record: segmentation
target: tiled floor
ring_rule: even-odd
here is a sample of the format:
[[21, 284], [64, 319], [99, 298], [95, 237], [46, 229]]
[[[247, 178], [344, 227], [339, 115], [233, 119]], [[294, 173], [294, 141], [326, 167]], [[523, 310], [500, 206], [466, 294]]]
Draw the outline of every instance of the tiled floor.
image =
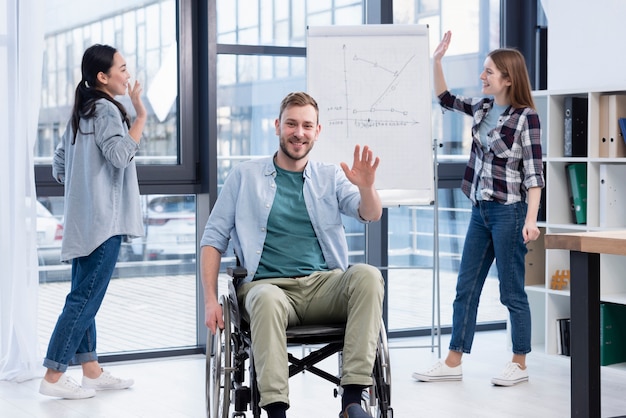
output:
[[[407, 348], [427, 342], [425, 337], [392, 341], [390, 351], [392, 382], [392, 403], [395, 418], [435, 417], [440, 418], [468, 417], [473, 418], [562, 418], [570, 417], [569, 374], [569, 358], [533, 352], [528, 357], [530, 381], [511, 388], [495, 387], [490, 384], [491, 377], [499, 372], [509, 357], [505, 330], [477, 333], [472, 354], [465, 357], [463, 366], [464, 378], [459, 382], [426, 383], [412, 381], [411, 371], [430, 366], [438, 356], [429, 349]], [[108, 364], [104, 366], [116, 375], [133, 377], [137, 383], [128, 390], [99, 392], [95, 398], [73, 401], [48, 398], [37, 393], [39, 378], [22, 383], [0, 382], [0, 416], [9, 418], [56, 417], [80, 418], [107, 417], [116, 418], [205, 418], [204, 378], [205, 362], [204, 356], [190, 356], [148, 361]], [[290, 379], [291, 398], [290, 418], [337, 418], [340, 400], [333, 398], [333, 385], [309, 373], [302, 373]], [[602, 367], [602, 418], [626, 415], [626, 364], [622, 367]], [[336, 369], [336, 358], [331, 357], [323, 362], [330, 372]], [[76, 379], [80, 379], [80, 371], [74, 367], [67, 372]]]
[[[490, 378], [499, 371], [510, 356], [506, 331], [477, 333], [473, 353], [464, 358], [464, 381], [432, 384], [414, 382], [410, 377], [412, 371], [430, 366], [438, 358], [437, 349], [423, 348], [431, 343], [430, 337], [390, 340], [392, 380], [392, 404], [396, 417], [569, 417], [569, 358], [545, 355], [540, 348], [528, 356], [531, 382], [512, 388], [491, 387]], [[45, 398], [37, 393], [39, 378], [20, 384], [0, 381], [0, 417], [205, 417], [204, 379], [205, 358], [197, 355], [185, 357], [105, 365], [115, 373], [136, 378], [136, 385], [128, 391], [100, 393], [92, 400], [68, 401]], [[186, 345], [194, 346], [196, 341], [196, 284], [194, 274], [113, 279], [98, 318], [100, 354], [131, 350], [139, 350]], [[390, 276], [390, 323], [397, 328], [429, 324], [431, 320], [432, 273], [425, 270], [412, 270]], [[340, 401], [333, 398], [334, 386], [307, 372], [290, 379], [292, 405], [289, 417], [336, 417]], [[40, 340], [43, 352], [69, 287], [67, 281], [40, 285]], [[603, 418], [626, 414], [626, 397], [622, 396], [626, 388], [626, 365], [602, 368], [603, 390]], [[505, 318], [506, 313], [498, 300], [497, 280], [488, 280], [482, 296], [479, 321]], [[455, 276], [441, 274], [442, 323], [449, 323]], [[324, 360], [329, 371], [336, 370], [336, 358]], [[68, 373], [79, 379], [81, 371], [72, 367]], [[442, 336], [442, 347], [447, 347], [447, 337]]]

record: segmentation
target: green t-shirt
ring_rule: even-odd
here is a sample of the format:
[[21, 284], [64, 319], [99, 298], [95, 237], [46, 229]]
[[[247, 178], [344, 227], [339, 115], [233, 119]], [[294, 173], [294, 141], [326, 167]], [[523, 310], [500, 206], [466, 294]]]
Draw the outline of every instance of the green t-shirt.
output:
[[287, 171], [276, 166], [277, 171], [275, 180], [277, 188], [276, 195], [270, 213], [267, 226], [267, 233], [259, 265], [254, 279], [259, 279], [281, 277], [296, 277], [305, 276], [321, 270], [327, 270], [327, 266], [306, 208], [303, 193], [303, 173]]

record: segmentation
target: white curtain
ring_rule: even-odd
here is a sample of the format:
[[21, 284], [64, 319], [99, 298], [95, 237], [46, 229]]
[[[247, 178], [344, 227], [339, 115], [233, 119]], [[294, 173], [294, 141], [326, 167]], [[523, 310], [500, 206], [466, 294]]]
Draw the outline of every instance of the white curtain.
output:
[[36, 138], [40, 102], [44, 38], [43, 20], [44, 6], [40, 0], [0, 0], [0, 93], [0, 141], [1, 146], [0, 160], [0, 380], [24, 381], [42, 375], [43, 371], [37, 328], [38, 302], [38, 266], [36, 250], [36, 195], [34, 177], [34, 147]]

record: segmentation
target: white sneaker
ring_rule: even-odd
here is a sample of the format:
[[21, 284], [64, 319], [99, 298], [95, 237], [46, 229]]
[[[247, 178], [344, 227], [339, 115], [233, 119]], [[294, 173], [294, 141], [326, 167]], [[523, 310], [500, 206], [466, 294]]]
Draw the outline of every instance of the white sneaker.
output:
[[455, 367], [450, 367], [445, 364], [445, 362], [440, 360], [436, 363], [428, 370], [422, 373], [416, 372], [412, 374], [413, 379], [426, 382], [443, 381], [458, 381], [462, 380], [462, 368], [461, 364]]
[[87, 389], [83, 388], [75, 381], [70, 377], [65, 374], [63, 374], [56, 383], [51, 383], [42, 378], [41, 385], [40, 383], [39, 393], [48, 396], [57, 397], [67, 399], [83, 399], [93, 397], [96, 395], [96, 391], [92, 389]]
[[134, 379], [124, 379], [112, 376], [108, 371], [102, 370], [102, 374], [97, 378], [93, 379], [83, 376], [82, 381], [83, 387], [91, 389], [99, 390], [103, 390], [124, 389], [128, 388], [134, 384]]
[[512, 386], [524, 382], [528, 382], [528, 373], [527, 369], [521, 369], [519, 363], [508, 362], [500, 376], [492, 378], [491, 383], [498, 386]]

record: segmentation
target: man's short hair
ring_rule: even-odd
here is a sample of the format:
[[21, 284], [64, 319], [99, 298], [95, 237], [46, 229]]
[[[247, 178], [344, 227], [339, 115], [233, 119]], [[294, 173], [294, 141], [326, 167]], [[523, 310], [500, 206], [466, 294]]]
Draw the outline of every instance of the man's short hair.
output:
[[280, 106], [279, 119], [280, 120], [285, 109], [291, 106], [303, 106], [310, 105], [314, 107], [316, 112], [317, 118], [316, 123], [319, 123], [319, 110], [318, 105], [314, 98], [308, 94], [304, 92], [292, 92], [287, 95], [282, 101]]

